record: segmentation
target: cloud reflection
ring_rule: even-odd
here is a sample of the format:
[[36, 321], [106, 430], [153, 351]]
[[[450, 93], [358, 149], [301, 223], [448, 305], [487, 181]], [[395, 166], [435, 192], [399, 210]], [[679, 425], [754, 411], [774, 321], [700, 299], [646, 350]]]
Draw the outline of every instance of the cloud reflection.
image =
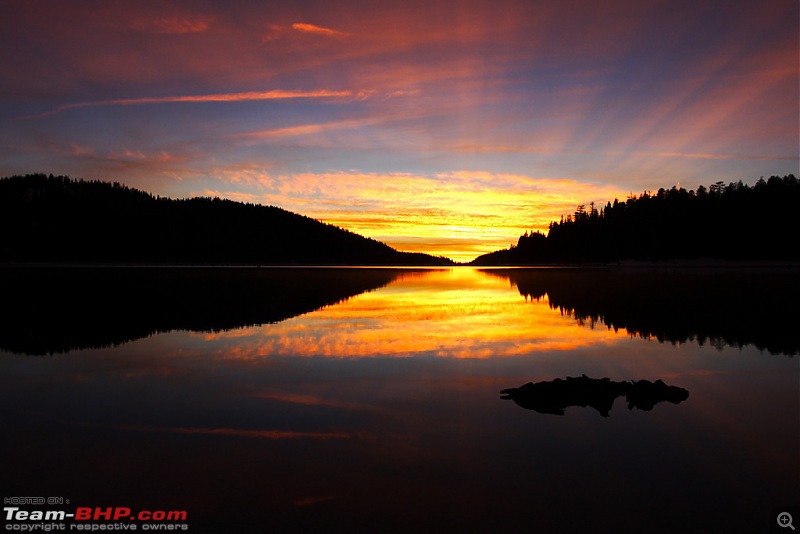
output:
[[295, 439], [348, 439], [354, 436], [343, 432], [308, 432], [277, 430], [250, 429], [230, 428], [196, 428], [174, 427], [137, 427], [127, 426], [122, 428], [126, 430], [150, 432], [164, 432], [182, 434], [191, 434], [223, 436], [268, 439], [272, 440]]
[[526, 302], [503, 280], [487, 276], [468, 267], [433, 271], [398, 281], [380, 291], [361, 294], [345, 302], [273, 325], [250, 329], [246, 337], [237, 331], [215, 333], [213, 343], [218, 354], [226, 360], [259, 360], [273, 356], [348, 358], [392, 357], [479, 358], [513, 357], [548, 351], [564, 351], [599, 345], [613, 345], [625, 339], [625, 332], [615, 332], [604, 327], [588, 328], [575, 322], [570, 316], [553, 312], [546, 298], [536, 302]]

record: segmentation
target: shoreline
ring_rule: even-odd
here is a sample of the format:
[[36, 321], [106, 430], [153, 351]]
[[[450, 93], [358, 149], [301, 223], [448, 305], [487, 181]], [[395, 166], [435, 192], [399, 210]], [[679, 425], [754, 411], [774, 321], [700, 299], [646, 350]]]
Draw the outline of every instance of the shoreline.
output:
[[42, 262], [0, 263], [0, 269], [53, 268], [62, 268], [77, 269], [81, 268], [174, 269], [186, 268], [191, 269], [237, 269], [350, 268], [356, 269], [373, 268], [406, 269], [446, 269], [464, 267], [483, 269], [613, 269], [628, 270], [653, 269], [767, 269], [800, 270], [800, 261], [794, 260], [726, 260], [705, 258], [707, 259], [646, 261], [642, 260], [628, 260], [604, 263], [558, 263], [475, 265], [468, 263], [456, 263], [452, 265], [440, 265], [420, 264], [416, 265], [388, 264], [191, 264], [169, 263], [114, 263]]

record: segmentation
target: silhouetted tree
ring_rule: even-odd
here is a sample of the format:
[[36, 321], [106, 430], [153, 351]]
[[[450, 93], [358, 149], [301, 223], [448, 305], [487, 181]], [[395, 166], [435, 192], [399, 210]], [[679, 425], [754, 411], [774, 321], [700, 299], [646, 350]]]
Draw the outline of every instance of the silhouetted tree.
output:
[[616, 199], [597, 214], [592, 202], [588, 213], [583, 205], [579, 205], [574, 213], [550, 224], [547, 237], [532, 240], [524, 235], [518, 244], [504, 253], [479, 257], [474, 263], [478, 265], [491, 265], [498, 261], [515, 264], [570, 262], [605, 262], [629, 259], [642, 260], [662, 260], [703, 258], [765, 260], [800, 260], [800, 248], [795, 245], [800, 235], [800, 219], [792, 214], [800, 201], [800, 182], [793, 174], [784, 177], [772, 176], [766, 181], [762, 178], [752, 187], [739, 182], [726, 185], [719, 181], [706, 188], [700, 185], [696, 192], [677, 187], [662, 188], [653, 194], [647, 191], [638, 196], [630, 195], [624, 203]]

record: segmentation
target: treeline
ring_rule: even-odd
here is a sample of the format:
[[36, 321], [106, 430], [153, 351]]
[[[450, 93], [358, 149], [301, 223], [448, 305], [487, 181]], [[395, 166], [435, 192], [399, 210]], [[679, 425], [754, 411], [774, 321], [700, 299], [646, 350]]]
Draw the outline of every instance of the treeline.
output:
[[675, 187], [668, 190], [660, 189], [655, 193], [646, 192], [623, 201], [616, 199], [599, 208], [593, 204], [578, 206], [577, 210], [560, 221], [551, 223], [547, 235], [537, 232], [523, 234], [514, 247], [480, 256], [472, 263], [478, 265], [500, 265], [556, 263], [609, 262], [624, 260], [640, 260], [647, 261], [705, 259], [742, 260], [800, 260], [800, 217], [795, 213], [800, 205], [800, 181], [793, 174], [783, 177], [773, 176], [766, 180], [762, 178], [752, 187], [741, 182], [726, 184], [718, 182], [708, 187], [700, 186], [696, 191]]
[[0, 179], [0, 262], [41, 263], [221, 264], [390, 265], [437, 265], [452, 264], [450, 260], [422, 254], [400, 252], [381, 242], [279, 208], [212, 198], [173, 199], [160, 197], [116, 183], [76, 180], [67, 177], [38, 174]]

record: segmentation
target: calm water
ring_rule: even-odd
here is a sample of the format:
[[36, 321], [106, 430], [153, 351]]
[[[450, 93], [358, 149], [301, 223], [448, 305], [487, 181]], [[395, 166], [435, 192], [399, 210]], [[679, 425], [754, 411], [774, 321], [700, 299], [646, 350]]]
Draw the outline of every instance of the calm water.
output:
[[[770, 532], [779, 507], [800, 505], [800, 338], [796, 324], [800, 277], [798, 272], [503, 269], [488, 271], [456, 267], [449, 270], [342, 269], [74, 269], [1, 272], [11, 316], [0, 333], [0, 485], [4, 496], [62, 496], [75, 506], [187, 511], [189, 531], [224, 532], [273, 531]], [[689, 393], [686, 400], [657, 402], [650, 410], [631, 408], [622, 394], [604, 418], [587, 388], [565, 401], [564, 415], [541, 413], [500, 397], [502, 389], [581, 376], [618, 382], [659, 380]]]

